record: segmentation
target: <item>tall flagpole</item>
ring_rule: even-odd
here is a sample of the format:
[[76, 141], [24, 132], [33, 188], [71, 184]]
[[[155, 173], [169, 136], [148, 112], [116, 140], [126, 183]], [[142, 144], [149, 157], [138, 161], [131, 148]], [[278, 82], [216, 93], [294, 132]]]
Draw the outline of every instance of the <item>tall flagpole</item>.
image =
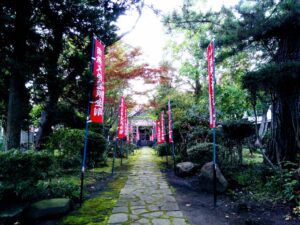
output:
[[[212, 132], [213, 130], [213, 183], [214, 201], [214, 207], [216, 207], [217, 203], [217, 190], [216, 185], [217, 187], [216, 172], [217, 163], [216, 146], [216, 128], [214, 125]], [[214, 94], [213, 92], [214, 97], [213, 100], [214, 110], [214, 114], [213, 116], [216, 124], [216, 116], [215, 99], [215, 88], [216, 84], [215, 71], [215, 38], [213, 41], [213, 84], [212, 84], [214, 88], [213, 89]]]
[[[169, 129], [169, 135], [170, 133], [171, 131], [172, 145], [172, 149], [173, 161], [174, 173], [176, 169], [175, 154], [174, 138], [173, 133], [173, 126], [172, 117], [171, 104], [170, 99], [168, 103], [169, 108], [168, 106], [169, 110], [169, 115], [170, 119], [169, 117], [170, 122], [168, 123], [171, 123]], [[169, 137], [169, 141], [170, 143], [170, 139]]]
[[[89, 128], [88, 123], [89, 123], [90, 105], [91, 95], [90, 84], [91, 78], [90, 80], [91, 74], [90, 76], [89, 74], [88, 85], [88, 89], [89, 87], [88, 94], [88, 101], [87, 112], [86, 125], [86, 129], [84, 141], [84, 148], [82, 164], [81, 178], [80, 193], [80, 206], [82, 205], [83, 195], [83, 188], [85, 171], [86, 161], [86, 154], [88, 138]], [[93, 34], [92, 43], [92, 56], [91, 58], [90, 69], [92, 75], [93, 72], [94, 56], [95, 38]]]
[[120, 99], [119, 105], [118, 107], [118, 111], [117, 118], [118, 118], [117, 122], [116, 137], [115, 141], [115, 145], [113, 153], [113, 157], [112, 170], [112, 174], [114, 174], [114, 170], [115, 162], [117, 147], [118, 141], [118, 126], [120, 118], [121, 98]]

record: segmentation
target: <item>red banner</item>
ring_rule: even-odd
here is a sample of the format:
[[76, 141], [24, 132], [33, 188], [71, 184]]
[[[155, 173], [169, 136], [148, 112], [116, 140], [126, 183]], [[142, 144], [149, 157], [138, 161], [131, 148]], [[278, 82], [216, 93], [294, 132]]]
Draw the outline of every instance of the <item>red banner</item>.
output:
[[118, 131], [118, 138], [121, 139], [125, 137], [125, 103], [124, 98], [122, 95], [120, 102], [119, 110]]
[[208, 66], [208, 78], [209, 96], [209, 104], [210, 118], [209, 120], [210, 124], [210, 128], [215, 128], [216, 126], [216, 121], [215, 106], [214, 79], [214, 42], [212, 41], [209, 45], [207, 50]]
[[171, 109], [171, 105], [169, 100], [168, 105], [168, 120], [169, 136], [169, 143], [172, 143], [173, 141], [173, 135], [172, 124]]
[[93, 122], [99, 123], [103, 123], [104, 113], [105, 90], [105, 84], [104, 86], [105, 78], [105, 48], [101, 43], [99, 40], [95, 40], [94, 43], [93, 67], [93, 74], [95, 82], [93, 89], [92, 96], [92, 100], [90, 114], [90, 121]]
[[136, 131], [136, 141], [139, 141], [140, 140], [140, 136], [139, 129], [137, 126]]
[[161, 140], [161, 128], [160, 123], [161, 125], [160, 121], [156, 121], [156, 126], [157, 140], [157, 144], [161, 144], [162, 143]]
[[124, 116], [125, 130], [125, 135], [128, 140], [129, 130], [128, 123], [127, 110], [127, 106], [125, 103], [124, 112]]
[[164, 111], [162, 111], [160, 116], [161, 130], [161, 143], [165, 143], [166, 140], [165, 139], [166, 132], [165, 131], [164, 116]]

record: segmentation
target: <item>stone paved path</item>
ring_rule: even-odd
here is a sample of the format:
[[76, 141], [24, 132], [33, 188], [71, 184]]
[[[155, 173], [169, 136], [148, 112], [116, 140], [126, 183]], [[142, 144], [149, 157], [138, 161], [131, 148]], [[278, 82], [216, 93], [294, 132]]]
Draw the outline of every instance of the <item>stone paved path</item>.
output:
[[139, 157], [135, 162], [135, 164], [131, 170], [124, 188], [121, 191], [119, 200], [113, 210], [113, 212], [109, 220], [108, 224], [133, 224], [171, 225], [185, 225], [187, 224], [182, 213], [179, 209], [175, 199], [165, 179], [154, 160], [154, 156], [150, 148], [143, 148]]

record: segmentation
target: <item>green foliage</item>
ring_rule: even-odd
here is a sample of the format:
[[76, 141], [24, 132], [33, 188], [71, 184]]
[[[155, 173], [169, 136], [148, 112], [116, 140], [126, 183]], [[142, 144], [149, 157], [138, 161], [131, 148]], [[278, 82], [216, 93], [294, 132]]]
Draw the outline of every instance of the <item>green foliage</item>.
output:
[[[213, 143], [209, 143], [205, 142], [204, 143], [200, 143], [194, 146], [187, 149], [187, 153], [190, 161], [198, 164], [201, 166], [208, 162], [211, 162], [213, 158]], [[220, 145], [216, 145], [217, 151], [219, 156], [223, 153], [221, 152], [225, 152], [225, 148], [224, 147]], [[219, 157], [218, 164], [222, 164], [222, 160], [224, 160], [220, 157]]]
[[285, 162], [283, 165], [283, 169], [282, 174], [278, 173], [271, 177], [269, 181], [267, 182], [266, 186], [269, 187], [276, 187], [275, 191], [277, 195], [279, 195], [286, 200], [295, 203], [299, 206], [300, 206], [300, 185], [299, 178], [297, 174], [299, 173], [299, 169], [297, 164], [290, 162]]
[[255, 132], [253, 124], [246, 120], [233, 120], [229, 121], [226, 121], [222, 123], [222, 133], [224, 136], [226, 138], [240, 143], [241, 142], [247, 137], [248, 137], [255, 134], [253, 133]]
[[259, 89], [265, 91], [268, 90], [278, 90], [282, 91], [289, 92], [294, 89], [296, 90], [300, 88], [300, 62], [293, 61], [281, 64], [273, 63], [266, 65], [259, 69], [259, 70], [246, 73], [243, 79], [243, 84], [244, 88], [248, 89], [252, 93], [257, 93]]
[[137, 149], [136, 145], [134, 144], [128, 144], [127, 143], [126, 148], [128, 148], [128, 153], [132, 153], [135, 149]]
[[31, 151], [25, 152], [21, 152], [17, 150], [13, 150], [9, 151], [0, 153], [0, 169], [1, 173], [0, 178], [0, 198], [8, 201], [12, 201], [15, 199], [27, 200], [36, 198], [38, 194], [37, 191], [37, 185], [40, 180], [46, 180], [54, 176], [55, 172], [55, 166], [54, 159], [53, 155], [46, 152], [35, 152]]
[[[63, 169], [67, 169], [78, 168], [81, 163], [84, 144], [85, 130], [73, 129], [59, 129], [51, 135], [47, 143], [47, 148], [55, 153], [58, 161], [60, 165]], [[105, 138], [101, 135], [90, 131], [89, 133], [87, 147], [87, 165], [91, 166], [95, 166], [96, 163], [105, 160], [106, 154], [106, 142]]]
[[40, 121], [41, 113], [43, 109], [43, 105], [39, 104], [38, 105], [34, 105], [31, 110], [30, 113], [30, 119], [33, 125], [36, 127], [38, 126]]
[[160, 144], [155, 147], [157, 152], [159, 156], [162, 156], [171, 155], [171, 150], [169, 149], [168, 144], [164, 143], [165, 144]]
[[54, 179], [49, 181], [41, 180], [37, 183], [36, 188], [36, 190], [39, 196], [37, 197], [44, 199], [51, 197], [52, 198], [61, 198], [61, 197], [65, 198], [69, 198], [76, 202], [80, 201], [79, 200], [80, 188], [80, 186], [70, 181], [63, 179], [58, 178], [60, 179]]
[[94, 198], [88, 200], [84, 202], [81, 208], [71, 213], [64, 218], [62, 220], [59, 224], [62, 225], [74, 225], [91, 224], [106, 225], [111, 214], [113, 209], [117, 202], [119, 197], [119, 193], [126, 183], [127, 178], [124, 174], [117, 177], [112, 181], [111, 180], [108, 184], [107, 190], [101, 193], [101, 196]]
[[216, 87], [216, 101], [218, 117], [220, 120], [233, 119], [237, 119], [242, 118], [244, 112], [248, 110], [249, 110], [249, 104], [247, 100], [247, 95], [246, 91], [241, 89], [237, 84], [223, 84]]

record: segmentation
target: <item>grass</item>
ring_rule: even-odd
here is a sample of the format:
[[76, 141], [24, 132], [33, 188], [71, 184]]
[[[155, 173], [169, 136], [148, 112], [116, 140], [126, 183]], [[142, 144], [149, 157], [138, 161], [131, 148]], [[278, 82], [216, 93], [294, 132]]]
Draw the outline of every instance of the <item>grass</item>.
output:
[[[104, 191], [100, 193], [97, 197], [85, 201], [81, 208], [74, 211], [62, 219], [59, 225], [103, 225], [107, 223], [112, 211], [118, 200], [120, 191], [124, 186], [127, 180], [127, 175], [126, 171], [131, 167], [137, 158], [140, 154], [139, 150], [134, 156], [130, 156], [128, 160], [124, 159], [122, 168], [120, 165], [120, 159], [116, 160], [116, 173], [114, 179], [109, 181]], [[107, 166], [108, 167], [95, 168], [89, 171], [90, 174], [103, 172], [106, 173], [110, 173], [111, 171], [112, 160], [111, 159]]]
[[244, 163], [249, 165], [250, 164], [259, 164], [263, 163], [263, 157], [261, 153], [259, 152], [253, 152], [252, 156], [249, 150], [244, 148], [243, 151], [243, 157]]
[[121, 190], [124, 186], [126, 182], [127, 177], [123, 175], [119, 176], [111, 182], [108, 183], [107, 187], [107, 191], [101, 193], [100, 196], [86, 201], [84, 203], [80, 209], [73, 212], [67, 216], [61, 221], [60, 225], [85, 225], [83, 224], [92, 225], [102, 225], [107, 224], [108, 220], [113, 208], [117, 202]]

